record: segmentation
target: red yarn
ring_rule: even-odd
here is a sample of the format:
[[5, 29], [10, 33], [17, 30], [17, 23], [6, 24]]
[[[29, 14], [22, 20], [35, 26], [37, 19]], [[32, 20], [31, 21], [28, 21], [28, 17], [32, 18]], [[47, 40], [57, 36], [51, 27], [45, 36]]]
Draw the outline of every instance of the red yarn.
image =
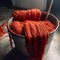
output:
[[[26, 38], [26, 44], [27, 50], [30, 56], [30, 59], [33, 60], [42, 60], [42, 59], [44, 55], [45, 48], [48, 42], [48, 40], [51, 30], [52, 32], [55, 28], [55, 27], [51, 22], [47, 20], [45, 21], [41, 21], [40, 18], [42, 14], [40, 10], [38, 9], [33, 9], [29, 10], [15, 11], [13, 14], [14, 20], [18, 20], [17, 21], [13, 21], [12, 26], [11, 24], [12, 31], [18, 34], [22, 34], [21, 35], [23, 34]], [[40, 20], [40, 21], [39, 22], [39, 20]], [[21, 23], [21, 21], [22, 21], [22, 22]]]
[[15, 33], [20, 34], [22, 33], [23, 23], [18, 21], [14, 21], [11, 26], [11, 28]]
[[34, 21], [40, 20], [41, 15], [42, 17], [42, 12], [38, 9], [33, 9], [29, 10], [20, 10], [14, 11], [14, 13], [12, 15], [15, 21], [16, 20], [20, 21], [29, 20], [36, 20]]

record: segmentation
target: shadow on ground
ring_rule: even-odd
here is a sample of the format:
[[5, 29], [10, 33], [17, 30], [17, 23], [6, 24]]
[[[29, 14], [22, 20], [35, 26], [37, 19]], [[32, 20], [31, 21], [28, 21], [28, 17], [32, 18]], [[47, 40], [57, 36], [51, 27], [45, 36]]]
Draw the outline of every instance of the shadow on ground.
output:
[[29, 60], [28, 56], [26, 56], [24, 55], [15, 48], [13, 49], [7, 54], [3, 60]]

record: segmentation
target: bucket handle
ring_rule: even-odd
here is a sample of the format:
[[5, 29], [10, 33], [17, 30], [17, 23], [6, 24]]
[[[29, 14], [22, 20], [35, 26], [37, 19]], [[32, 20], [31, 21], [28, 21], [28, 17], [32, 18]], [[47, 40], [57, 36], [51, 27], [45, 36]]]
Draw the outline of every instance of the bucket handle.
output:
[[8, 32], [8, 29], [6, 24], [4, 27], [4, 30], [8, 33], [10, 41], [11, 48], [13, 49], [13, 45], [11, 33]]

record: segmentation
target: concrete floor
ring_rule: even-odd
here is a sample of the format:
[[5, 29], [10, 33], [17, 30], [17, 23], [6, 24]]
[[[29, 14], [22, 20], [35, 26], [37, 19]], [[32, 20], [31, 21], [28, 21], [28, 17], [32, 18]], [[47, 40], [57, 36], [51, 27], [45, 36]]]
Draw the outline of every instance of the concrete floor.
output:
[[[1, 39], [3, 40], [0, 40], [0, 60], [20, 60], [20, 58], [23, 58], [22, 60], [27, 60], [26, 57], [22, 56], [24, 57], [22, 57], [21, 54], [19, 54], [17, 50], [16, 51], [15, 46], [13, 50], [10, 45], [8, 33], [6, 36]], [[45, 55], [43, 60], [60, 60], [60, 26], [57, 31], [56, 31], [53, 39], [50, 46], [49, 50], [46, 55]], [[0, 8], [0, 24], [2, 24], [4, 22], [8, 21], [8, 20], [11, 16], [12, 12], [16, 9], [8, 8], [2, 7], [4, 8]], [[59, 14], [57, 15], [58, 19], [60, 19]]]

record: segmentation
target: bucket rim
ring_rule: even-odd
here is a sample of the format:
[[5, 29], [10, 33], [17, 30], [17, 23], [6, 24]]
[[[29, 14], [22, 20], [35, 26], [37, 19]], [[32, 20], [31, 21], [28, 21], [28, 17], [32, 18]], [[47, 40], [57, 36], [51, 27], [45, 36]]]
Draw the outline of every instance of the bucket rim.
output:
[[[49, 33], [52, 34], [53, 33], [58, 29], [59, 25], [59, 21], [57, 17], [51, 13], [49, 15], [53, 17], [53, 19], [54, 17], [57, 22], [57, 25], [55, 29]], [[46, 14], [48, 13], [46, 12], [41, 12]]]

